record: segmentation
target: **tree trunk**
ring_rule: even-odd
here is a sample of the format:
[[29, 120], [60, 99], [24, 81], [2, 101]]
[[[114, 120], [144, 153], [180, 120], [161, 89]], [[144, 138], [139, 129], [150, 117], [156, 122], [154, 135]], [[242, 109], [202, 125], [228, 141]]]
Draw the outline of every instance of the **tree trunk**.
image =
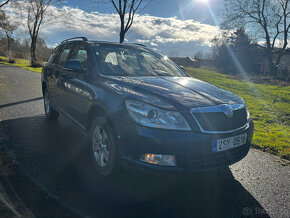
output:
[[36, 47], [36, 40], [32, 39], [30, 49], [30, 63], [32, 67], [35, 67], [36, 65], [36, 53], [35, 55]]
[[124, 16], [120, 16], [121, 23], [120, 32], [120, 43], [123, 43], [124, 41], [125, 35], [125, 31], [124, 27], [125, 29], [124, 22]]
[[123, 31], [120, 31], [120, 43], [123, 43], [124, 42], [125, 34]]
[[273, 62], [269, 62], [270, 74], [271, 75], [275, 77], [277, 77], [277, 75], [279, 70], [277, 66], [275, 66], [275, 64]]
[[7, 35], [7, 45], [8, 57], [9, 62], [11, 58], [11, 42], [10, 37], [7, 33], [6, 37]]
[[8, 53], [8, 58], [10, 61], [11, 57], [11, 50], [10, 46], [11, 48], [10, 42], [10, 38], [8, 35], [7, 39], [8, 41], [8, 47], [7, 45]]
[[284, 50], [279, 53], [278, 54], [278, 58], [277, 56], [276, 63], [275, 63], [278, 67], [281, 61], [281, 59], [284, 54], [286, 50]]
[[271, 75], [275, 77], [276, 77], [278, 72], [278, 68], [274, 63], [272, 51], [267, 51], [268, 54], [267, 55], [268, 62], [270, 73], [269, 71], [270, 75]]

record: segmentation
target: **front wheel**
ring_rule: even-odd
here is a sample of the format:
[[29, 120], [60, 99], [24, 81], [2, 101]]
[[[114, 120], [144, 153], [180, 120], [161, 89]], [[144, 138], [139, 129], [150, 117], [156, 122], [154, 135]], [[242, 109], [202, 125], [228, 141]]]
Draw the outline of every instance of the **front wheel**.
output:
[[108, 176], [112, 175], [117, 168], [117, 149], [114, 138], [113, 131], [107, 121], [102, 117], [96, 117], [92, 123], [90, 134], [90, 151], [93, 161], [94, 166], [98, 173], [104, 176]]
[[49, 96], [47, 89], [44, 92], [44, 109], [46, 118], [50, 120], [57, 120], [60, 114], [55, 110], [51, 107], [50, 103]]

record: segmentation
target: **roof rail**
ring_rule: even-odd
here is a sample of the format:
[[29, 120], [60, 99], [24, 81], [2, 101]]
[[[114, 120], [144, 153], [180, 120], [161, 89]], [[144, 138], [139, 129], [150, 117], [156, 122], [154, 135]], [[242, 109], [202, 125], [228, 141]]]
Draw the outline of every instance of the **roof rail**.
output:
[[72, 37], [74, 38], [70, 38], [65, 40], [61, 42], [61, 44], [67, 42], [71, 40], [78, 39], [82, 39], [83, 41], [87, 41], [89, 40], [85, 37]]
[[146, 47], [146, 45], [138, 43], [130, 43], [132, 44], [141, 46]]

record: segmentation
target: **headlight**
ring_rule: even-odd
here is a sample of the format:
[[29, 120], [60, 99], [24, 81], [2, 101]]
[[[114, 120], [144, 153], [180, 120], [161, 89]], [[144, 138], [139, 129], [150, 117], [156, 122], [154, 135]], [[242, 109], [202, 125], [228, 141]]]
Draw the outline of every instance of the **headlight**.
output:
[[184, 117], [183, 117], [181, 113], [173, 111], [169, 111], [162, 109], [156, 107], [149, 104], [147, 104], [143, 102], [132, 100], [126, 100], [125, 103], [128, 111], [131, 117], [138, 123], [145, 126], [149, 127], [165, 129], [189, 130], [190, 130], [190, 128]]
[[251, 117], [249, 111], [247, 107], [245, 106], [246, 111], [247, 115], [247, 121], [249, 121]]

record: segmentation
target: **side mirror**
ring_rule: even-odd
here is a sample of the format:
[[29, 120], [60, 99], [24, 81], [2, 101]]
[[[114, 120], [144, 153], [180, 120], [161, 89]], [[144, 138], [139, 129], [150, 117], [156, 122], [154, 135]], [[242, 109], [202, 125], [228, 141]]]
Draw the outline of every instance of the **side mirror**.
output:
[[181, 66], [179, 66], [182, 71], [186, 72], [186, 68], [185, 67], [180, 65]]
[[69, 60], [65, 63], [64, 68], [71, 70], [82, 71], [83, 69], [81, 62], [78, 60]]

